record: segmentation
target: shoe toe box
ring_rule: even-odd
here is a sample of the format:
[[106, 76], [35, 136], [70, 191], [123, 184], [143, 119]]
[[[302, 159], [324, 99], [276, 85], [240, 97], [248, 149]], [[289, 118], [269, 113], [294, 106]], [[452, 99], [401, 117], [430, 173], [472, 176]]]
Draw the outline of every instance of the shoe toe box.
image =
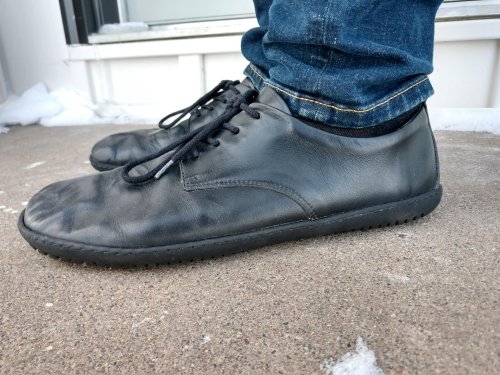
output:
[[[31, 231], [50, 238], [86, 242], [99, 235], [105, 228], [99, 229], [102, 224], [102, 220], [98, 220], [99, 216], [105, 219], [106, 215], [99, 215], [98, 210], [104, 208], [99, 201], [99, 196], [103, 196], [102, 192], [96, 191], [96, 187], [99, 187], [98, 181], [100, 176], [96, 175], [93, 179], [89, 176], [75, 179], [57, 182], [46, 187], [32, 197], [25, 210], [23, 219], [25, 227]], [[105, 175], [112, 172], [106, 172], [101, 175]]]
[[136, 131], [114, 134], [104, 138], [95, 144], [92, 149], [90, 157], [95, 162], [116, 167], [124, 165], [131, 160], [142, 157], [146, 153], [151, 151], [152, 147], [151, 143], [152, 135], [157, 130], [140, 130]]

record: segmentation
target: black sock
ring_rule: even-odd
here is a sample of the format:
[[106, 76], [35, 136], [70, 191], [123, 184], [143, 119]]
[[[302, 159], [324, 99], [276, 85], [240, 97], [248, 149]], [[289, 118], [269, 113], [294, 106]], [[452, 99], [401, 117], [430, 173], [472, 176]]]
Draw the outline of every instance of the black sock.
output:
[[313, 121], [308, 119], [299, 118], [304, 122], [314, 127], [327, 132], [348, 137], [374, 137], [388, 134], [397, 130], [403, 126], [415, 116], [422, 108], [423, 104], [419, 104], [419, 105], [404, 113], [388, 121], [372, 126], [360, 128], [352, 128], [333, 126]]

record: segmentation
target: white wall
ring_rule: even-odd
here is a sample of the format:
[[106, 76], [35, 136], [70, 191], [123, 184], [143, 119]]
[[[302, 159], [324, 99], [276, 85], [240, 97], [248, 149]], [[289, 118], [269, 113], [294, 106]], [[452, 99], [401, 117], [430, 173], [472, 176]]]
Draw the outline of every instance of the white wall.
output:
[[7, 82], [5, 77], [6, 77], [3, 72], [1, 57], [1, 54], [0, 57], [0, 103], [2, 103], [7, 98], [8, 90]]
[[445, 22], [437, 22], [436, 27], [436, 40], [434, 56], [434, 73], [429, 77], [437, 93], [429, 101], [429, 106], [440, 107], [499, 107], [500, 89], [500, 19], [493, 19]]
[[0, 0], [0, 63], [3, 68], [4, 75], [8, 77], [9, 89], [13, 92], [19, 94], [38, 82], [43, 82], [51, 89], [71, 86], [71, 79], [70, 70], [66, 62], [67, 56], [67, 49], [58, 0]]

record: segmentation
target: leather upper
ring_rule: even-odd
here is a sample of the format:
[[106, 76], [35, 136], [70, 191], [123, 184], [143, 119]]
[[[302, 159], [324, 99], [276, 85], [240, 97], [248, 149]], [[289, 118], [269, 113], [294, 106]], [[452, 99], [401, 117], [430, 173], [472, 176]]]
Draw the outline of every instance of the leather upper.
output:
[[222, 129], [215, 136], [220, 142], [220, 147], [206, 146], [198, 158], [188, 158], [174, 165], [160, 179], [137, 185], [123, 181], [120, 169], [52, 184], [33, 197], [26, 208], [24, 219], [26, 226], [32, 230], [53, 237], [81, 243], [115, 247], [150, 247], [195, 241], [258, 230], [268, 227], [301, 221], [311, 221], [333, 214], [405, 199], [429, 192], [438, 185], [438, 160], [425, 107], [408, 123], [393, 133], [371, 138], [353, 138], [340, 136], [317, 129], [291, 116], [285, 103], [272, 89], [267, 88], [250, 107], [259, 112], [260, 118], [256, 120], [243, 111], [229, 122], [240, 129], [238, 135]]

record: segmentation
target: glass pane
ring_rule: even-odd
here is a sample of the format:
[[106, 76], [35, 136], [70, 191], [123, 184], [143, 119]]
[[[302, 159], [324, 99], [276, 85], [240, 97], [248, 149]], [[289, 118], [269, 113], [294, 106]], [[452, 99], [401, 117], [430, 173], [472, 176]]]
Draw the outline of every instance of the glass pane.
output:
[[227, 19], [250, 17], [254, 16], [253, 0], [214, 0], [210, 1], [202, 0], [186, 0], [182, 1], [174, 0], [123, 0], [122, 4], [129, 22], [144, 22], [150, 24], [162, 24]]

